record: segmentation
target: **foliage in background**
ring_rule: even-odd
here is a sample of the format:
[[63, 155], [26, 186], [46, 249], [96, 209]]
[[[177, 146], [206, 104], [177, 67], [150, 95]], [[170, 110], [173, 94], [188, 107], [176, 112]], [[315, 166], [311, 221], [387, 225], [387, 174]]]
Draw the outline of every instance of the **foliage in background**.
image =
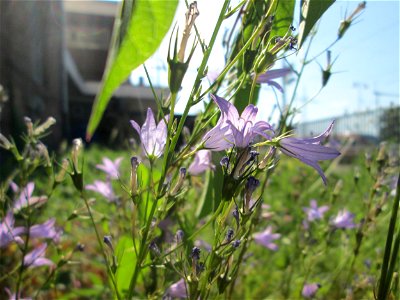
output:
[[400, 106], [396, 106], [398, 107], [391, 107], [387, 109], [384, 110], [380, 119], [380, 123], [381, 125], [380, 130], [380, 134], [379, 135], [381, 140], [388, 141], [398, 144], [400, 143]]

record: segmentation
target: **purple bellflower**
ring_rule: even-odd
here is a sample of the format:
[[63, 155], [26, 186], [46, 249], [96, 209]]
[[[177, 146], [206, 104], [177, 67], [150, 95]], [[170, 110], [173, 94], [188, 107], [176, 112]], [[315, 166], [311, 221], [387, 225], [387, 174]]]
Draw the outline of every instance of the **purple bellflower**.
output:
[[154, 115], [150, 107], [149, 109], [148, 107], [146, 119], [141, 128], [138, 123], [132, 120], [130, 121], [132, 126], [137, 132], [139, 134], [143, 150], [145, 151], [147, 157], [150, 158], [159, 157], [163, 154], [167, 138], [167, 123], [169, 116], [165, 116], [165, 121], [161, 120], [157, 126], [156, 124]]
[[55, 218], [52, 218], [42, 224], [35, 225], [31, 227], [29, 231], [30, 233], [29, 237], [34, 238], [42, 238], [51, 239], [55, 242], [58, 243], [60, 239], [62, 232], [60, 229], [55, 227]]
[[311, 222], [315, 220], [322, 219], [324, 214], [328, 209], [329, 211], [329, 206], [323, 205], [325, 206], [318, 207], [317, 202], [316, 200], [312, 199], [310, 202], [310, 207], [303, 207], [303, 211], [307, 214], [307, 220]]
[[112, 182], [106, 182], [99, 180], [95, 180], [93, 184], [86, 185], [86, 190], [91, 190], [99, 193], [109, 200], [111, 202], [115, 202], [117, 198], [115, 194], [114, 193], [111, 183]]
[[334, 228], [341, 229], [348, 229], [355, 228], [356, 226], [356, 224], [354, 222], [354, 214], [353, 214], [348, 211], [344, 209], [340, 211], [339, 212], [336, 216], [336, 217], [331, 220], [331, 224]]
[[188, 169], [188, 172], [192, 175], [198, 175], [204, 172], [209, 169], [214, 170], [216, 166], [211, 163], [212, 154], [210, 150], [204, 150], [204, 149], [196, 152], [194, 159], [194, 160], [190, 165]]
[[327, 180], [321, 168], [318, 163], [318, 161], [329, 160], [336, 158], [340, 153], [335, 149], [323, 146], [321, 143], [323, 141], [328, 137], [332, 130], [334, 122], [332, 122], [328, 128], [323, 133], [316, 137], [310, 138], [301, 139], [292, 137], [288, 137], [284, 138], [280, 141], [280, 148], [283, 153], [287, 155], [298, 159], [302, 162], [314, 168], [318, 172], [326, 186]]
[[[32, 196], [34, 189], [35, 185], [33, 182], [29, 182], [25, 188], [21, 190], [19, 196], [13, 206], [14, 212], [17, 212], [24, 208], [34, 206], [38, 206], [46, 202], [48, 197], [44, 196], [40, 196], [38, 197]], [[18, 192], [20, 189], [13, 183], [11, 186], [14, 191]]]
[[240, 116], [235, 106], [228, 101], [215, 95], [211, 95], [212, 99], [216, 102], [221, 112], [221, 116], [215, 127], [206, 134], [203, 139], [205, 143], [205, 148], [215, 151], [219, 151], [227, 149], [234, 145], [239, 148], [247, 148], [249, 145], [257, 135], [261, 135], [270, 140], [271, 136], [264, 131], [273, 131], [272, 126], [268, 123], [264, 121], [260, 121], [256, 122], [256, 119], [258, 108], [251, 104], [246, 107]]
[[170, 297], [175, 298], [187, 298], [187, 290], [185, 282], [185, 281], [183, 278], [173, 284], [168, 288], [167, 293]]
[[102, 158], [103, 164], [97, 164], [96, 167], [97, 169], [101, 170], [107, 174], [108, 178], [113, 179], [118, 179], [119, 175], [119, 169], [122, 159], [121, 157], [116, 159], [117, 160], [113, 161], [106, 157]]
[[32, 298], [28, 297], [22, 297], [21, 294], [22, 291], [20, 290], [18, 294], [18, 298], [16, 295], [16, 293], [12, 293], [10, 289], [6, 287], [7, 288], [4, 288], [5, 291], [8, 295], [8, 299], [10, 300], [14, 300], [18, 299], [23, 300], [32, 300]]
[[321, 285], [316, 283], [313, 283], [309, 284], [305, 284], [303, 287], [302, 291], [302, 295], [303, 297], [308, 299], [313, 298], [315, 294], [316, 294], [318, 290], [321, 286]]
[[44, 257], [45, 256], [45, 252], [47, 248], [47, 244], [45, 243], [38, 246], [33, 250], [27, 254], [25, 255], [23, 263], [25, 267], [36, 267], [46, 265], [50, 266], [54, 266], [55, 264], [50, 260]]
[[287, 75], [291, 72], [291, 68], [283, 68], [281, 69], [269, 70], [263, 74], [258, 75], [257, 79], [257, 83], [265, 83], [276, 88], [282, 93], [284, 92], [282, 87], [276, 81], [272, 80], [275, 79], [286, 76]]
[[13, 213], [12, 211], [9, 211], [2, 222], [0, 224], [0, 248], [4, 248], [5, 247], [13, 241], [18, 242], [16, 243], [22, 244], [24, 243], [20, 236], [21, 235], [26, 232], [24, 227], [14, 227], [14, 222], [15, 222], [14, 218]]
[[270, 225], [262, 232], [253, 234], [254, 240], [255, 242], [271, 250], [276, 251], [278, 250], [278, 245], [276, 245], [273, 241], [278, 239], [282, 236], [281, 235], [276, 233], [272, 233], [272, 229]]

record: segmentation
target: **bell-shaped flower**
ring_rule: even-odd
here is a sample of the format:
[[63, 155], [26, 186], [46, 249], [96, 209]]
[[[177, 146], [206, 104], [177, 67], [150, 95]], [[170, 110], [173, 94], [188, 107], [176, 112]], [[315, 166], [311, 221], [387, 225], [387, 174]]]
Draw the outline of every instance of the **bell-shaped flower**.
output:
[[166, 294], [169, 296], [173, 298], [187, 298], [187, 288], [185, 282], [185, 281], [183, 278], [178, 281], [170, 286], [167, 290]]
[[302, 292], [302, 296], [307, 299], [309, 299], [313, 298], [321, 286], [320, 284], [316, 283], [312, 283], [310, 284], [305, 284], [303, 287]]
[[281, 237], [281, 235], [276, 233], [272, 233], [272, 229], [269, 225], [264, 231], [259, 233], [255, 233], [253, 236], [255, 242], [269, 249], [274, 251], [278, 250], [278, 245], [277, 245], [273, 242]]
[[204, 136], [205, 148], [215, 151], [224, 150], [233, 146], [240, 148], [245, 148], [249, 146], [257, 135], [261, 135], [270, 140], [271, 136], [266, 131], [273, 132], [272, 126], [268, 123], [264, 121], [260, 121], [256, 122], [256, 119], [258, 108], [251, 104], [246, 107], [240, 116], [235, 106], [228, 101], [215, 95], [211, 95], [212, 99], [216, 102], [221, 112], [221, 116], [216, 126], [212, 129]]
[[52, 261], [46, 258], [45, 257], [45, 253], [47, 248], [47, 244], [45, 243], [38, 246], [33, 250], [24, 256], [23, 263], [24, 267], [34, 267], [46, 265], [53, 266], [55, 265]]
[[319, 207], [318, 208], [317, 201], [314, 199], [313, 198], [310, 202], [310, 207], [303, 207], [303, 211], [307, 214], [307, 220], [311, 222], [312, 221], [320, 219], [322, 219], [324, 214], [328, 209], [329, 211], [329, 206], [324, 205]]
[[150, 158], [159, 157], [163, 154], [167, 138], [167, 123], [169, 116], [165, 116], [165, 122], [163, 118], [157, 125], [155, 121], [154, 115], [150, 107], [149, 109], [148, 107], [146, 119], [141, 128], [138, 123], [133, 120], [130, 121], [132, 126], [137, 132], [139, 134], [143, 150], [145, 151], [147, 157]]
[[340, 211], [339, 212], [331, 221], [331, 225], [335, 228], [340, 229], [348, 229], [355, 228], [356, 226], [356, 224], [354, 222], [354, 214], [353, 214], [348, 211], [344, 209]]
[[91, 190], [101, 194], [111, 202], [115, 202], [117, 199], [116, 195], [115, 195], [110, 181], [105, 182], [100, 180], [95, 180], [93, 184], [86, 185], [86, 190]]
[[103, 164], [98, 164], [97, 163], [96, 168], [105, 172], [110, 179], [118, 179], [119, 175], [119, 169], [122, 159], [121, 157], [116, 159], [117, 160], [113, 161], [106, 157], [103, 157], [102, 162], [103, 160]]
[[15, 222], [13, 214], [13, 212], [9, 210], [4, 219], [0, 224], [0, 248], [4, 248], [5, 247], [9, 244], [14, 241], [20, 244], [23, 244], [23, 241], [20, 236], [25, 233], [25, 228], [23, 227], [14, 227], [14, 222]]
[[272, 80], [275, 79], [286, 76], [291, 72], [291, 68], [281, 68], [283, 69], [279, 69], [269, 70], [266, 72], [257, 76], [257, 83], [265, 83], [276, 88], [282, 93], [284, 92], [283, 89], [280, 84], [279, 85], [276, 81]]
[[42, 238], [51, 239], [55, 242], [58, 243], [62, 232], [60, 229], [55, 227], [55, 218], [52, 218], [42, 224], [35, 225], [30, 228], [29, 233], [30, 238]]
[[211, 130], [207, 132], [203, 138], [205, 148], [214, 151], [220, 151], [225, 150], [232, 147], [232, 131], [229, 124], [225, 120], [225, 116], [222, 114], [216, 125]]
[[213, 165], [211, 160], [212, 156], [212, 154], [210, 150], [204, 150], [204, 149], [196, 152], [194, 159], [194, 160], [190, 165], [188, 169], [188, 172], [192, 175], [198, 175], [204, 172], [209, 169], [214, 169], [216, 165]]
[[336, 158], [340, 153], [336, 149], [328, 147], [321, 145], [321, 142], [325, 140], [328, 137], [332, 130], [334, 122], [332, 122], [328, 128], [320, 135], [315, 137], [302, 139], [293, 137], [288, 137], [284, 138], [279, 142], [281, 151], [287, 155], [298, 159], [304, 163], [314, 168], [319, 174], [323, 180], [323, 181], [326, 186], [327, 180], [321, 168], [317, 162], [325, 160], [330, 160]]
[[22, 293], [21, 288], [18, 293], [18, 298], [16, 294], [17, 293], [12, 293], [10, 289], [6, 287], [4, 289], [8, 296], [8, 299], [11, 300], [19, 299], [28, 300], [32, 300], [32, 298], [23, 296], [21, 296]]
[[[35, 185], [33, 182], [29, 182], [25, 188], [21, 190], [18, 198], [14, 204], [13, 207], [15, 213], [19, 212], [22, 209], [28, 207], [41, 205], [47, 201], [47, 197], [45, 196], [32, 196], [34, 189]], [[12, 183], [11, 187], [16, 193], [20, 190], [16, 184]]]

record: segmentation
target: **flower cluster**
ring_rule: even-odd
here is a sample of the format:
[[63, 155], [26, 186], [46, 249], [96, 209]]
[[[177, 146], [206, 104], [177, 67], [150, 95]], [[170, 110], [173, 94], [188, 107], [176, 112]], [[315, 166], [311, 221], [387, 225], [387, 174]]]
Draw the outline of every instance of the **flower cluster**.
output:
[[[53, 217], [41, 224], [36, 224], [29, 227], [20, 226], [16, 227], [15, 222], [14, 214], [18, 214], [22, 210], [35, 208], [39, 204], [43, 204], [48, 198], [43, 196], [37, 197], [32, 196], [34, 189], [34, 182], [29, 182], [25, 188], [21, 189], [13, 182], [10, 185], [15, 194], [19, 194], [17, 198], [14, 202], [13, 208], [8, 211], [4, 219], [0, 223], [0, 248], [6, 248], [10, 243], [14, 242], [21, 245], [25, 244], [24, 236], [27, 235], [31, 239], [44, 239], [53, 241], [54, 243], [58, 243], [62, 234], [62, 230], [55, 225], [56, 221]], [[24, 265], [28, 267], [35, 267], [45, 265], [54, 266], [54, 263], [50, 260], [44, 257], [47, 247], [47, 243], [41, 243], [34, 248], [31, 252], [27, 253], [24, 257]]]

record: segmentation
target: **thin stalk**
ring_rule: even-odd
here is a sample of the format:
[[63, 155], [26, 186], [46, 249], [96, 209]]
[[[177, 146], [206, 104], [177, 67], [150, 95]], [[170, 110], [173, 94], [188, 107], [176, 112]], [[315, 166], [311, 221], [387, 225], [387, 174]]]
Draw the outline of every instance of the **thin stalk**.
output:
[[393, 203], [392, 212], [388, 230], [386, 241], [384, 256], [382, 264], [379, 284], [378, 295], [377, 299], [382, 300], [387, 299], [390, 287], [391, 280], [392, 274], [389, 274], [388, 269], [389, 271], [389, 262], [391, 259], [391, 254], [392, 244], [393, 238], [395, 234], [395, 229], [400, 199], [400, 173], [397, 181], [397, 185], [396, 194]]
[[[209, 57], [211, 53], [217, 37], [219, 31], [223, 21], [225, 12], [228, 7], [230, 0], [225, 0], [222, 8], [207, 49], [204, 54], [203, 59], [199, 68], [197, 74], [192, 90], [185, 108], [179, 123], [175, 134], [170, 144], [167, 139], [168, 149], [167, 155], [173, 152], [175, 148], [187, 117], [190, 109], [193, 104], [193, 100], [198, 90], [206, 68]], [[161, 174], [160, 183], [164, 182], [166, 176], [167, 170], [167, 165], [168, 159], [164, 159], [163, 169]], [[159, 184], [158, 195], [161, 191], [161, 187]]]
[[24, 258], [27, 253], [29, 244], [30, 235], [31, 219], [31, 214], [29, 214], [27, 222], [27, 228], [28, 228], [25, 241], [24, 246], [22, 250], [22, 254], [21, 263], [19, 270], [18, 278], [15, 290], [16, 300], [19, 300], [20, 289], [22, 280], [23, 273], [25, 269], [24, 262]]
[[298, 76], [296, 82], [288, 107], [284, 116], [282, 120], [281, 121], [281, 126], [280, 134], [284, 133], [286, 129], [286, 122], [290, 112], [290, 110], [292, 106], [296, 96], [300, 81], [306, 65], [307, 65], [306, 60], [307, 57], [311, 48], [311, 45], [315, 35], [311, 35], [304, 57], [304, 61], [299, 72], [298, 71]]
[[254, 39], [258, 36], [259, 32], [259, 30], [263, 27], [262, 25], [264, 24], [260, 23], [256, 30], [255, 29], [252, 35], [246, 43], [241, 49], [231, 62], [227, 65], [225, 67], [213, 84], [210, 85], [208, 89], [204, 92], [203, 92], [199, 98], [200, 99], [202, 99], [206, 94], [212, 90], [212, 89], [216, 84], [216, 83], [220, 81], [239, 59], [245, 52], [247, 49], [252, 43]]
[[170, 151], [171, 141], [172, 131], [172, 127], [174, 119], [174, 113], [175, 105], [177, 94], [175, 93], [171, 93], [171, 103], [170, 114], [168, 124], [168, 134], [165, 148], [165, 152], [163, 162], [162, 171], [162, 175], [160, 179], [157, 191], [157, 195], [159, 195], [161, 191], [162, 187], [167, 171], [170, 157], [172, 157], [172, 154], [174, 150], [174, 146]]
[[207, 262], [207, 269], [201, 283], [200, 288], [200, 299], [206, 299], [210, 289], [208, 286], [208, 282], [210, 278], [211, 273], [216, 270], [211, 268], [214, 264], [214, 261], [218, 247], [218, 244], [220, 240], [221, 235], [223, 232], [225, 227], [224, 224], [227, 217], [229, 213], [231, 207], [234, 202], [232, 201], [227, 201], [223, 198], [218, 209], [222, 206], [221, 218], [217, 220], [217, 228], [214, 237], [214, 244], [211, 250], [211, 252]]
[[92, 226], [94, 229], [98, 243], [101, 249], [102, 254], [106, 265], [107, 267], [107, 271], [112, 283], [113, 287], [115, 291], [115, 294], [118, 300], [121, 300], [118, 290], [114, 275], [112, 271], [108, 262], [107, 257], [102, 239], [101, 239], [98, 231], [89, 205], [86, 197], [83, 192], [82, 190], [81, 193], [81, 197], [84, 201], [91, 221], [92, 222]]
[[[149, 180], [149, 189], [147, 193], [145, 204], [144, 215], [143, 214], [144, 218], [145, 224], [146, 222], [147, 213], [149, 201], [151, 190], [150, 188], [152, 184], [153, 164], [151, 160], [150, 162], [150, 163]], [[150, 214], [149, 217], [150, 219]]]
[[[132, 298], [133, 294], [140, 271], [141, 270], [143, 261], [146, 256], [147, 252], [147, 248], [146, 246], [147, 242], [147, 238], [148, 238], [152, 220], [157, 207], [157, 202], [158, 204], [159, 197], [155, 197], [154, 201], [152, 205], [150, 213], [148, 216], [146, 221], [147, 210], [150, 191], [150, 187], [152, 186], [152, 181], [153, 163], [151, 160], [150, 165], [150, 175], [148, 184], [149, 186], [148, 196], [146, 202], [145, 210], [144, 215], [145, 224], [146, 224], [140, 244], [139, 252], [136, 263], [134, 272], [131, 279], [129, 289], [129, 295], [128, 299]], [[162, 185], [160, 180], [159, 187]], [[171, 103], [175, 101], [173, 99]]]
[[396, 264], [398, 263], [400, 242], [400, 227], [399, 227], [395, 240], [394, 245], [392, 251], [391, 259], [389, 263], [388, 275], [385, 288], [389, 291], [391, 286], [391, 282]]
[[253, 78], [250, 92], [249, 100], [248, 104], [252, 104], [250, 103], [252, 102], [255, 89], [257, 81], [258, 75], [259, 74], [255, 74]]
[[5, 274], [1, 277], [0, 278], [0, 282], [1, 282], [6, 279], [19, 270], [20, 266], [21, 265], [17, 265], [15, 268]]

